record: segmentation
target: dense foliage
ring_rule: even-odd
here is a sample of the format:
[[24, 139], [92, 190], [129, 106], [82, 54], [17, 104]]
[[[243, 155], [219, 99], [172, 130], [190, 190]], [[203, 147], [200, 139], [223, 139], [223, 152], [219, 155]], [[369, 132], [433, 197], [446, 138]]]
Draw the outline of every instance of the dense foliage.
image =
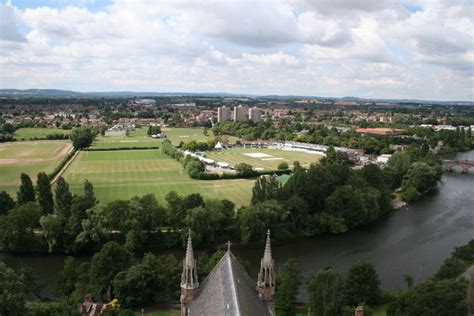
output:
[[441, 316], [460, 315], [467, 315], [467, 305], [466, 301], [467, 293], [467, 282], [463, 280], [451, 279], [446, 280], [429, 280], [420, 284], [410, 288], [397, 299], [397, 301], [390, 306], [387, 311], [387, 316], [426, 316], [437, 315]]
[[287, 316], [291, 316], [295, 314], [296, 310], [296, 306], [298, 290], [301, 283], [301, 277], [298, 265], [295, 259], [289, 258], [283, 267], [283, 269], [277, 276], [276, 282], [278, 285], [276, 292], [276, 304], [275, 308], [278, 315]]
[[81, 149], [89, 147], [92, 143], [94, 139], [97, 134], [98, 133], [91, 128], [87, 126], [81, 126], [81, 127], [73, 129], [70, 135], [70, 137], [73, 143], [74, 148], [79, 149]]
[[[324, 268], [317, 272], [313, 273], [307, 283], [307, 288], [309, 296], [309, 306], [311, 307], [312, 315], [321, 316], [354, 315], [354, 307], [361, 305], [365, 305], [365, 303], [376, 304], [382, 303], [381, 297], [380, 282], [376, 270], [372, 264], [365, 262], [359, 262], [353, 264], [350, 269], [347, 278], [343, 278], [329, 267]], [[365, 308], [365, 314], [370, 315], [370, 309]]]

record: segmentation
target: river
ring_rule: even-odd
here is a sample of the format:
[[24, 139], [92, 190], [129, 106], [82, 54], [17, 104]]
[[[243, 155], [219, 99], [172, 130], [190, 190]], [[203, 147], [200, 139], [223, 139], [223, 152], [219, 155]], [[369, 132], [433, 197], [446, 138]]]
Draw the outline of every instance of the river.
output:
[[[417, 283], [434, 274], [456, 246], [462, 245], [474, 238], [474, 175], [471, 170], [470, 174], [445, 173], [439, 185], [439, 193], [395, 211], [387, 217], [363, 229], [340, 235], [321, 238], [302, 238], [280, 243], [274, 243], [272, 248], [277, 271], [288, 258], [295, 258], [299, 264], [305, 280], [312, 273], [326, 266], [332, 266], [335, 270], [344, 275], [353, 262], [362, 260], [369, 261], [375, 265], [384, 289], [393, 290], [401, 288], [404, 284], [404, 274], [411, 274]], [[62, 268], [64, 256], [58, 255], [20, 256], [0, 253], [0, 259], [13, 267], [30, 266], [46, 284], [43, 294], [50, 294], [54, 288], [58, 273]], [[252, 270], [251, 275], [256, 278], [260, 259], [263, 254], [263, 245], [252, 247], [233, 247], [233, 252], [249, 262]], [[450, 158], [474, 160], [474, 151], [467, 153], [460, 153]], [[305, 297], [304, 286], [300, 296]]]

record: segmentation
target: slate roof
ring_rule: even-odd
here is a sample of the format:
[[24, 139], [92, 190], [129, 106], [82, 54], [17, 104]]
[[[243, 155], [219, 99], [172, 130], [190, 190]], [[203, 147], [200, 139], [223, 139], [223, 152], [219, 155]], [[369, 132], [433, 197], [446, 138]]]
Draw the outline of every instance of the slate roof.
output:
[[188, 306], [188, 311], [189, 315], [203, 316], [214, 315], [272, 315], [271, 311], [259, 297], [256, 287], [256, 283], [249, 276], [229, 250], [221, 259], [201, 284], [198, 295], [194, 299], [192, 303]]

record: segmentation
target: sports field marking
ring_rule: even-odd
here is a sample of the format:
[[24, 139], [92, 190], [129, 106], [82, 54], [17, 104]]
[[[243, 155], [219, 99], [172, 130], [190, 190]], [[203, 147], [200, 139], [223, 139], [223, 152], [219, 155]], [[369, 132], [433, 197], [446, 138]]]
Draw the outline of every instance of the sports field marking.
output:
[[259, 153], [261, 152], [257, 153], [244, 153], [244, 155], [254, 158], [272, 158], [273, 156], [263, 153]]
[[277, 157], [273, 157], [271, 158], [263, 158], [260, 160], [265, 161], [269, 161], [278, 160], [282, 160], [285, 158]]

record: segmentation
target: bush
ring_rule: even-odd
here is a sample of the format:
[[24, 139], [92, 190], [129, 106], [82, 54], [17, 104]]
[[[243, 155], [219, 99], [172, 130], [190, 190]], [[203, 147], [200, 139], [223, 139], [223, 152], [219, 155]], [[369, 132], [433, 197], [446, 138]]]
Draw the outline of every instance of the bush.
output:
[[289, 169], [289, 167], [288, 163], [284, 162], [281, 162], [277, 167], [278, 170], [285, 170]]
[[240, 176], [245, 177], [255, 177], [259, 174], [255, 171], [254, 171], [251, 165], [244, 163], [240, 163], [235, 166], [235, 169]]
[[38, 316], [48, 316], [52, 315], [71, 316], [80, 316], [80, 314], [77, 307], [73, 307], [68, 305], [64, 302], [54, 302], [50, 303], [35, 303], [27, 304], [27, 311], [28, 309], [27, 315]]
[[403, 200], [410, 202], [418, 200], [421, 196], [420, 192], [417, 191], [414, 187], [410, 186], [404, 188], [401, 194]]
[[70, 153], [65, 156], [63, 160], [59, 163], [59, 165], [55, 167], [55, 168], [52, 172], [48, 174], [48, 178], [51, 180], [59, 173], [69, 160], [73, 157], [76, 152], [76, 151], [75, 147]]

